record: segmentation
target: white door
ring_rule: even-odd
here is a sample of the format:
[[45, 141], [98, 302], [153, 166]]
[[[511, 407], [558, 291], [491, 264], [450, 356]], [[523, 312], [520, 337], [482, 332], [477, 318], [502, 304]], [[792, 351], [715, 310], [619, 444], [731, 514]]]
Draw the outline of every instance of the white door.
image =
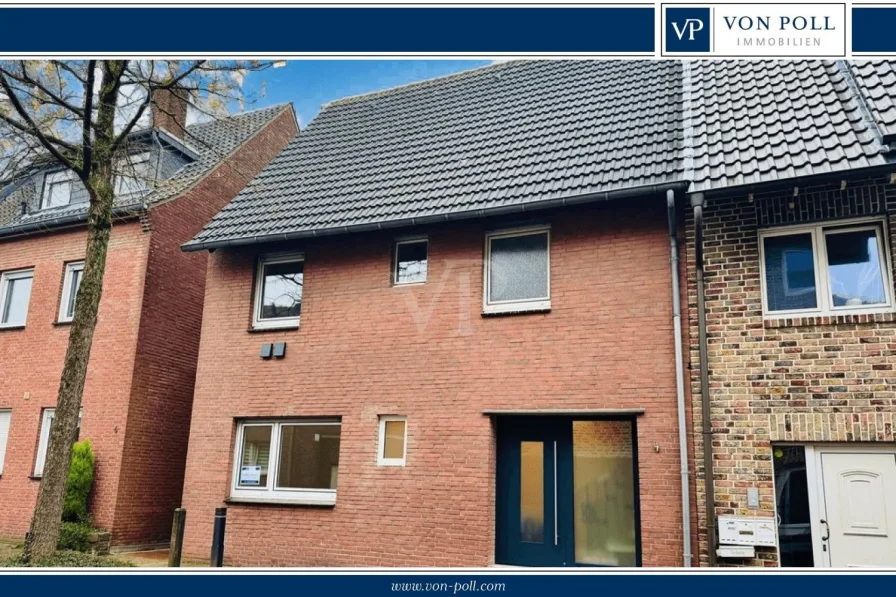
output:
[[818, 460], [820, 470], [819, 489], [820, 531], [824, 533], [821, 547], [825, 564], [834, 567], [896, 567], [896, 451], [841, 451], [819, 448]]

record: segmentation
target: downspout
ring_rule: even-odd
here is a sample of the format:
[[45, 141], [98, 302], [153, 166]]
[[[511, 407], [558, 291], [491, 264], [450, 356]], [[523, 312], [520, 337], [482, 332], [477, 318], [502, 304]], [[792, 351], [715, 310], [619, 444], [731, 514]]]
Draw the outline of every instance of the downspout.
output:
[[689, 461], [687, 445], [687, 413], [685, 403], [685, 387], [683, 362], [679, 263], [679, 251], [677, 239], [677, 222], [674, 190], [670, 189], [666, 191], [671, 261], [672, 296], [676, 387], [681, 475], [681, 493], [683, 540], [683, 567], [692, 567], [689, 479]]
[[704, 197], [703, 193], [691, 194], [691, 205], [693, 209], [695, 230], [695, 254], [698, 322], [702, 423], [702, 438], [704, 465], [704, 472], [708, 558], [708, 565], [713, 568], [716, 564], [716, 526], [714, 485], [712, 434], [710, 410], [711, 406], [709, 382], [706, 313], [704, 279], [704, 226], [703, 217]]

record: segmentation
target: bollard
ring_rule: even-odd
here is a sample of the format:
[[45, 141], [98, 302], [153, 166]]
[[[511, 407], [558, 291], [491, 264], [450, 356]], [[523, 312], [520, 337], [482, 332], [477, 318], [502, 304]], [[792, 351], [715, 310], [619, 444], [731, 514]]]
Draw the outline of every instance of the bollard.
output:
[[214, 529], [213, 540], [211, 551], [210, 564], [211, 567], [222, 567], [224, 555], [224, 543], [227, 508], [223, 507], [215, 509]]
[[184, 508], [177, 508], [174, 512], [174, 516], [172, 526], [168, 564], [168, 567], [181, 567], [186, 511]]

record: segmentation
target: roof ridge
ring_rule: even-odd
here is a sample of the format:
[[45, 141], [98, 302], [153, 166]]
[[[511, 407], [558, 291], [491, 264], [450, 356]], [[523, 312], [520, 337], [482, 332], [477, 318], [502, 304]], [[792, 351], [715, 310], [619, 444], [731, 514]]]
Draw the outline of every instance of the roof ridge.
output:
[[280, 102], [282, 103], [274, 104], [269, 106], [257, 108], [233, 114], [229, 114], [219, 118], [212, 118], [208, 120], [193, 123], [186, 126], [186, 130], [200, 126], [218, 123], [228, 120], [239, 118], [267, 110], [282, 110], [291, 106], [293, 102]]
[[342, 97], [322, 104], [322, 110], [330, 106], [353, 102], [362, 99], [390, 93], [410, 88], [448, 80], [462, 78], [473, 74], [477, 74], [483, 70], [500, 67], [510, 64], [525, 62], [530, 62], [533, 60], [519, 60], [497, 61], [488, 64], [458, 72], [441, 75], [407, 83], [375, 91]]

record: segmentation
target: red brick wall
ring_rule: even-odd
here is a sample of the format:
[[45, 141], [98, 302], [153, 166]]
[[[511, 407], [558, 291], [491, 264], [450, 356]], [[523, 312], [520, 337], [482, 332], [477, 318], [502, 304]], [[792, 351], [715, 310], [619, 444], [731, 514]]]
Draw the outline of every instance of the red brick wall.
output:
[[[551, 313], [482, 318], [482, 274], [484, 233], [509, 221], [473, 221], [430, 228], [429, 282], [404, 288], [390, 286], [390, 256], [393, 237], [410, 231], [336, 237], [304, 243], [260, 247], [260, 251], [305, 250], [306, 258], [301, 330], [288, 332], [249, 333], [256, 247], [218, 251], [211, 256], [184, 494], [187, 516], [186, 553], [207, 558], [211, 539], [213, 512], [229, 494], [235, 417], [326, 415], [343, 417], [337, 504], [334, 508], [229, 505], [226, 558], [238, 565], [488, 565], [494, 554], [494, 433], [486, 409], [569, 408], [646, 408], [638, 421], [643, 564], [675, 566], [681, 563], [680, 468], [678, 459], [668, 240], [663, 201], [585, 207], [535, 215], [552, 225]], [[407, 467], [376, 467], [377, 417], [381, 414], [408, 415]], [[286, 359], [266, 361], [259, 359], [261, 343], [287, 341]]]
[[142, 317], [124, 457], [127, 466], [123, 467], [116, 509], [113, 545], [125, 545], [169, 540], [173, 509], [180, 506], [205, 288], [207, 253], [183, 253], [179, 247], [189, 240], [253, 178], [297, 133], [293, 110], [287, 109], [189, 191], [175, 200], [155, 208], [149, 213], [152, 233]]
[[[144, 231], [140, 222], [116, 225], [108, 258], [104, 292], [84, 396], [81, 438], [91, 438], [97, 453], [97, 471], [92, 510], [97, 525], [112, 531], [113, 545], [145, 544], [169, 538], [171, 514], [180, 503], [208, 255], [181, 252], [179, 246], [188, 240], [296, 135], [295, 115], [289, 108], [180, 198], [152, 209], [146, 223], [151, 232]], [[67, 326], [53, 326], [58, 310], [65, 262], [83, 259], [87, 232], [80, 230], [0, 242], [0, 271], [37, 266], [26, 330], [0, 330], [0, 409], [13, 408], [10, 435], [0, 490], [0, 536], [21, 536], [27, 530], [40, 481], [27, 478], [33, 472], [42, 408], [54, 406], [68, 337]]]
[[[68, 326], [53, 326], [58, 314], [65, 262], [83, 260], [86, 241], [86, 230], [76, 230], [0, 242], [0, 271], [34, 266], [35, 272], [26, 328], [22, 330], [0, 330], [0, 408], [12, 408], [10, 432], [0, 489], [0, 536], [23, 537], [28, 528], [40, 481], [30, 479], [34, 467], [42, 409], [55, 406], [69, 330]], [[141, 304], [150, 236], [142, 231], [139, 222], [115, 223], [111, 237], [104, 288], [83, 399], [81, 439], [90, 439], [96, 452], [96, 475], [92, 510], [98, 527], [112, 528], [122, 449], [127, 429], [127, 411], [140, 318]]]

